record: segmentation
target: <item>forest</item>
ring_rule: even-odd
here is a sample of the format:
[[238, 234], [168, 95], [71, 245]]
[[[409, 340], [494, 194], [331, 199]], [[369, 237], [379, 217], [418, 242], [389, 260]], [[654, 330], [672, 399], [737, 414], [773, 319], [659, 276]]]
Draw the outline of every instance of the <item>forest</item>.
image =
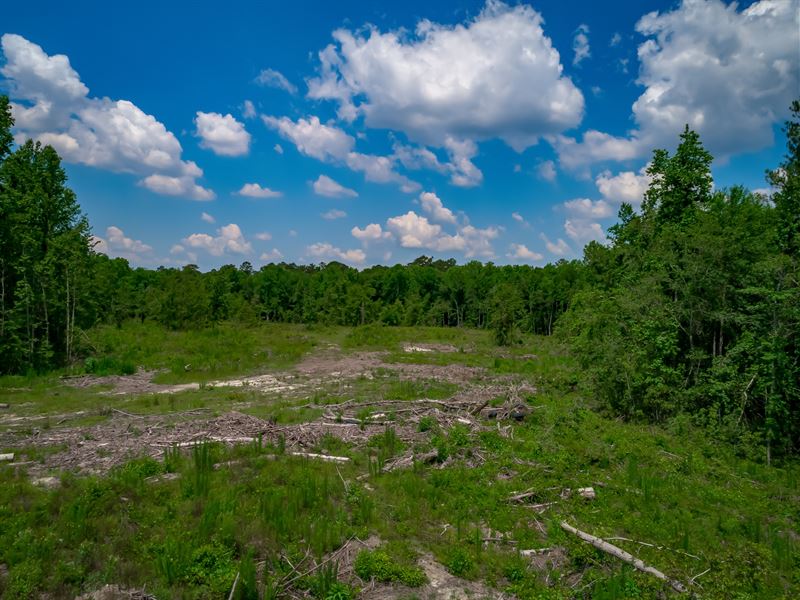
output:
[[638, 211], [623, 203], [607, 246], [594, 241], [584, 248], [583, 260], [561, 261], [541, 267], [472, 262], [464, 264], [422, 256], [408, 265], [378, 266], [358, 270], [336, 262], [316, 265], [268, 264], [256, 270], [247, 262], [202, 273], [196, 267], [145, 269], [94, 251], [89, 222], [82, 212], [54, 148], [30, 141], [14, 148], [9, 98], [0, 96], [0, 373], [44, 372], [82, 363], [93, 351], [88, 331], [97, 324], [123, 325], [126, 321], [154, 322], [170, 330], [203, 329], [228, 321], [244, 323], [271, 322], [358, 326], [370, 325], [467, 327], [491, 330], [498, 345], [514, 345], [522, 332], [558, 336], [587, 373], [593, 395], [604, 409], [624, 418], [661, 422], [679, 414], [688, 414], [718, 435], [732, 439], [745, 435], [764, 448], [766, 460], [800, 451], [800, 121], [800, 100], [792, 104], [795, 119], [786, 124], [787, 150], [784, 162], [765, 175], [773, 191], [769, 198], [740, 187], [715, 189], [711, 174], [712, 157], [692, 130], [682, 131], [675, 154], [655, 149], [648, 171], [653, 180]]

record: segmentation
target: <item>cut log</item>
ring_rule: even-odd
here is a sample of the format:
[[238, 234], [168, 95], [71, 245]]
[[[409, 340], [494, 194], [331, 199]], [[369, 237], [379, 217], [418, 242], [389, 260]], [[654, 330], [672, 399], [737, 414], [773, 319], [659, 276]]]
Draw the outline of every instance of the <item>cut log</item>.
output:
[[0, 454], [0, 462], [6, 461], [10, 462], [14, 460], [14, 453], [7, 453], [5, 454]]
[[320, 460], [328, 462], [346, 463], [350, 461], [350, 458], [346, 457], [320, 454], [313, 453], [295, 452], [290, 453], [291, 456], [307, 458]]
[[0, 403], [0, 409], [7, 409], [9, 408], [9, 404], [7, 403]]
[[631, 565], [641, 572], [650, 574], [659, 579], [667, 583], [677, 592], [684, 593], [687, 591], [684, 585], [678, 581], [671, 578], [653, 567], [646, 565], [642, 560], [637, 558], [620, 548], [602, 539], [582, 531], [570, 525], [565, 521], [562, 521], [560, 525], [562, 529], [575, 535], [596, 548], [613, 556]]

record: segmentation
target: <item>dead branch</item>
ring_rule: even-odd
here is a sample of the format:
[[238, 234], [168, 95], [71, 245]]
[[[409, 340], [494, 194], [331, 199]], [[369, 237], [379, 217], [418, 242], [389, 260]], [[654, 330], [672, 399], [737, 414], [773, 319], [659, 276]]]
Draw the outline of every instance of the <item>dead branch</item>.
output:
[[8, 461], [10, 462], [14, 460], [14, 453], [8, 453], [4, 454], [0, 454], [0, 462], [4, 461]]
[[238, 570], [228, 597], [228, 600], [233, 600], [235, 591], [236, 588], [239, 580], [240, 575], [240, 571], [239, 573]]
[[339, 456], [318, 454], [314, 453], [296, 452], [290, 452], [289, 454], [292, 456], [299, 457], [322, 460], [323, 461], [330, 462], [345, 463], [350, 461], [350, 458], [346, 457]]
[[650, 574], [659, 579], [666, 582], [677, 592], [684, 593], [687, 591], [684, 585], [678, 581], [670, 578], [660, 571], [652, 567], [647, 565], [641, 560], [620, 548], [602, 539], [582, 531], [570, 525], [565, 521], [562, 521], [560, 525], [562, 529], [575, 535], [596, 548], [613, 556], [631, 565], [641, 572]]

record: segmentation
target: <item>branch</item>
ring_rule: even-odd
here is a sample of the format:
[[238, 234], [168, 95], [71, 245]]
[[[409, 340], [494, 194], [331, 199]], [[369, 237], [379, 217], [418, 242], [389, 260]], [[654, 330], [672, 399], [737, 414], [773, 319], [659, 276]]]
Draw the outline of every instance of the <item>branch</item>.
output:
[[575, 535], [596, 548], [613, 556], [631, 565], [641, 572], [650, 574], [659, 579], [666, 582], [677, 592], [684, 593], [687, 591], [684, 585], [676, 580], [670, 578], [660, 571], [647, 565], [641, 560], [637, 558], [620, 548], [597, 537], [577, 529], [568, 524], [566, 521], [562, 521], [560, 525], [562, 529]]

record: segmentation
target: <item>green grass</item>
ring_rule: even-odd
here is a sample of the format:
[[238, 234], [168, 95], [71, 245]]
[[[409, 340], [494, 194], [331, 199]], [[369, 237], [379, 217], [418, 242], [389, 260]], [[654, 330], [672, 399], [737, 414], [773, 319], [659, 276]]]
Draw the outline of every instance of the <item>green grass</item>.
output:
[[[768, 466], [705, 434], [684, 417], [661, 426], [628, 423], [594, 412], [581, 390], [580, 374], [550, 339], [530, 338], [524, 347], [500, 350], [488, 345], [484, 332], [377, 328], [377, 333], [342, 330], [313, 331], [283, 326], [228, 331], [228, 337], [257, 336], [267, 332], [293, 348], [347, 340], [349, 348], [395, 349], [391, 357], [438, 364], [475, 362], [493, 376], [512, 375], [539, 388], [530, 417], [513, 427], [513, 436], [493, 426], [479, 432], [462, 425], [442, 430], [432, 420], [418, 423], [424, 438], [415, 451], [438, 450], [441, 463], [382, 473], [378, 466], [408, 449], [392, 428], [378, 431], [362, 449], [327, 436], [314, 449], [351, 457], [351, 463], [336, 465], [284, 456], [281, 447], [253, 444], [227, 448], [214, 444], [168, 451], [162, 460], [136, 459], [99, 478], [63, 474], [61, 488], [49, 491], [32, 486], [24, 471], [0, 465], [0, 563], [9, 569], [0, 579], [0, 598], [71, 597], [109, 583], [146, 589], [160, 598], [217, 598], [226, 596], [238, 571], [246, 591], [268, 596], [305, 556], [320, 558], [355, 536], [363, 540], [373, 533], [382, 541], [380, 548], [359, 558], [363, 579], [420, 584], [419, 556], [430, 553], [454, 575], [484, 583], [523, 599], [562, 598], [651, 598], [671, 595], [658, 580], [630, 568], [564, 532], [558, 525], [564, 519], [583, 530], [605, 538], [628, 538], [613, 542], [683, 583], [705, 571], [691, 588], [698, 598], [763, 599], [800, 597], [800, 466], [795, 462]], [[332, 383], [301, 397], [268, 397], [243, 389], [204, 389], [167, 396], [149, 395], [119, 399], [99, 396], [95, 390], [68, 390], [51, 379], [3, 379], [3, 397], [29, 398], [33, 409], [54, 414], [85, 406], [101, 411], [112, 404], [131, 412], [175, 412], [204, 406], [211, 414], [242, 406], [242, 410], [288, 423], [316, 418], [321, 411], [296, 406], [350, 400], [448, 398], [458, 387], [432, 380], [399, 381], [388, 366], [375, 377], [352, 380], [346, 390]], [[294, 583], [316, 598], [348, 600], [358, 591], [338, 581], [338, 569], [333, 564]], [[517, 549], [563, 547], [565, 559], [548, 572], [534, 570]], [[405, 354], [398, 350], [403, 342], [465, 344], [465, 352]], [[561, 491], [593, 486], [598, 494], [592, 502]], [[212, 372], [254, 368], [226, 357]], [[508, 503], [510, 494], [527, 490], [535, 492], [528, 503]], [[180, 479], [150, 483], [147, 478], [167, 471], [180, 473]], [[31, 449], [14, 448], [35, 460], [44, 458]], [[540, 514], [529, 505], [556, 502]], [[214, 470], [214, 462], [237, 461], [233, 466]], [[225, 346], [228, 338], [198, 337], [206, 339]], [[217, 350], [202, 352], [212, 362]]]

